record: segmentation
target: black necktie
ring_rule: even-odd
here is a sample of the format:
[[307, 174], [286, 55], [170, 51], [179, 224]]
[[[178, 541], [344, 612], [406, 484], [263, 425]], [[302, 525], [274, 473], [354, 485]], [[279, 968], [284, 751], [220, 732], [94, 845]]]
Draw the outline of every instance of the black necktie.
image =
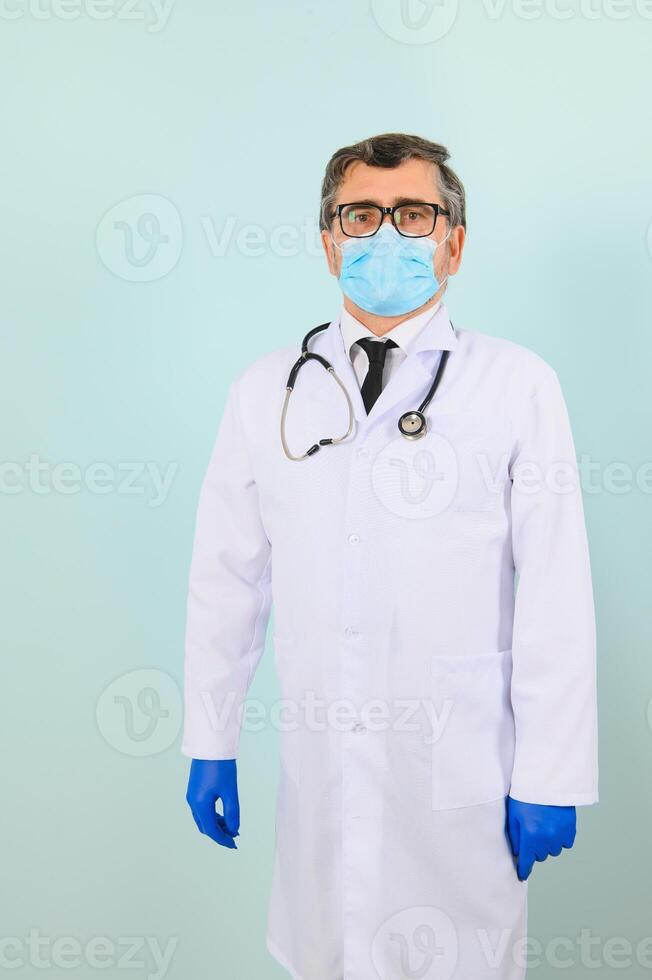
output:
[[362, 385], [361, 392], [367, 415], [382, 391], [383, 370], [388, 349], [398, 347], [396, 343], [391, 340], [384, 341], [374, 340], [370, 338], [362, 338], [355, 343], [367, 354], [369, 365], [367, 374]]

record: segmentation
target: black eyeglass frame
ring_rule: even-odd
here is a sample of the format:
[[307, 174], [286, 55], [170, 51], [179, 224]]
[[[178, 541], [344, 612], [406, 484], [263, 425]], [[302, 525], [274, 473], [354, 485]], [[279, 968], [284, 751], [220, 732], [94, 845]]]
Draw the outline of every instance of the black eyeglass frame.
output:
[[[402, 237], [411, 238], [427, 237], [434, 232], [439, 214], [450, 218], [450, 212], [437, 203], [433, 202], [413, 201], [407, 201], [390, 207], [385, 207], [365, 202], [350, 202], [337, 205], [333, 219], [338, 218], [341, 231], [345, 237], [360, 238], [373, 237], [382, 227], [385, 215], [390, 215], [393, 227]], [[403, 208], [409, 208], [411, 204], [432, 207], [434, 211], [432, 228], [428, 233], [420, 235], [409, 235], [401, 231], [395, 220], [395, 212]], [[344, 230], [342, 220], [342, 213], [345, 208], [357, 207], [374, 208], [381, 215], [377, 228], [372, 233], [361, 235], [350, 235]]]

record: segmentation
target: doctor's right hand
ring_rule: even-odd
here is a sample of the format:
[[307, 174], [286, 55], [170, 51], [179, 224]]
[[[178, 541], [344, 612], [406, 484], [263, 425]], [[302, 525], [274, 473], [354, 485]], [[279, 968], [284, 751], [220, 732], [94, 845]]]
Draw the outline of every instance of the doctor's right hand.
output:
[[[204, 760], [192, 759], [186, 798], [200, 832], [206, 835], [222, 846], [232, 849], [236, 848], [234, 837], [238, 835], [240, 818], [237, 784], [236, 760]], [[222, 803], [223, 814], [217, 813], [216, 804], [219, 799]]]

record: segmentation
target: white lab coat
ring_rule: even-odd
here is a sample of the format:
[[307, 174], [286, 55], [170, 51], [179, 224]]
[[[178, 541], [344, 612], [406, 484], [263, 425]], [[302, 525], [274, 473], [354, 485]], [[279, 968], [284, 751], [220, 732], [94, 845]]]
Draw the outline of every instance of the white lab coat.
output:
[[[274, 647], [283, 703], [275, 869], [269, 913], [268, 948], [298, 980], [397, 980], [408, 977], [466, 980], [516, 980], [524, 975], [522, 940], [526, 926], [526, 885], [518, 882], [505, 831], [505, 795], [540, 804], [583, 805], [598, 800], [594, 617], [588, 550], [570, 425], [556, 374], [539, 356], [513, 343], [451, 326], [444, 304], [422, 331], [367, 417], [336, 320], [312, 345], [333, 364], [353, 400], [357, 422], [354, 437], [301, 462], [290, 462], [282, 452], [278, 424], [286, 381], [298, 344], [262, 357], [233, 382], [200, 497], [189, 586], [186, 657], [184, 754], [205, 760], [237, 757], [242, 705], [263, 650], [270, 605], [274, 603]], [[346, 402], [330, 375], [312, 362], [301, 370], [288, 412], [288, 441], [293, 452], [346, 430]], [[407, 442], [396, 429], [399, 415], [419, 406], [444, 348], [452, 351], [439, 389], [428, 411], [429, 432], [421, 441]]]

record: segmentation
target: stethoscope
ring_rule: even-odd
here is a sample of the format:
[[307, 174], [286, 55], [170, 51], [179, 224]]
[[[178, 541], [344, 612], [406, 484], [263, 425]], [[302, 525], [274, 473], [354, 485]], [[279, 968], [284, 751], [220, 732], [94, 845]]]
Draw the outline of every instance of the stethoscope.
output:
[[[348, 391], [330, 363], [326, 358], [308, 349], [309, 342], [315, 335], [329, 327], [329, 321], [314, 328], [306, 334], [301, 345], [301, 354], [293, 366], [288, 377], [280, 424], [280, 436], [283, 449], [288, 460], [301, 461], [317, 453], [322, 446], [334, 445], [344, 442], [352, 434], [355, 423], [353, 406]], [[286, 419], [289, 402], [300, 370], [309, 359], [318, 362], [333, 378], [343, 392], [347, 402], [349, 418], [346, 432], [341, 436], [321, 439], [300, 456], [293, 455], [290, 451], [285, 437]], [[443, 349], [431, 386], [418, 409], [406, 412], [398, 420], [399, 431], [407, 440], [417, 440], [427, 432], [427, 421], [424, 413], [434, 396], [441, 381], [450, 351]]]

